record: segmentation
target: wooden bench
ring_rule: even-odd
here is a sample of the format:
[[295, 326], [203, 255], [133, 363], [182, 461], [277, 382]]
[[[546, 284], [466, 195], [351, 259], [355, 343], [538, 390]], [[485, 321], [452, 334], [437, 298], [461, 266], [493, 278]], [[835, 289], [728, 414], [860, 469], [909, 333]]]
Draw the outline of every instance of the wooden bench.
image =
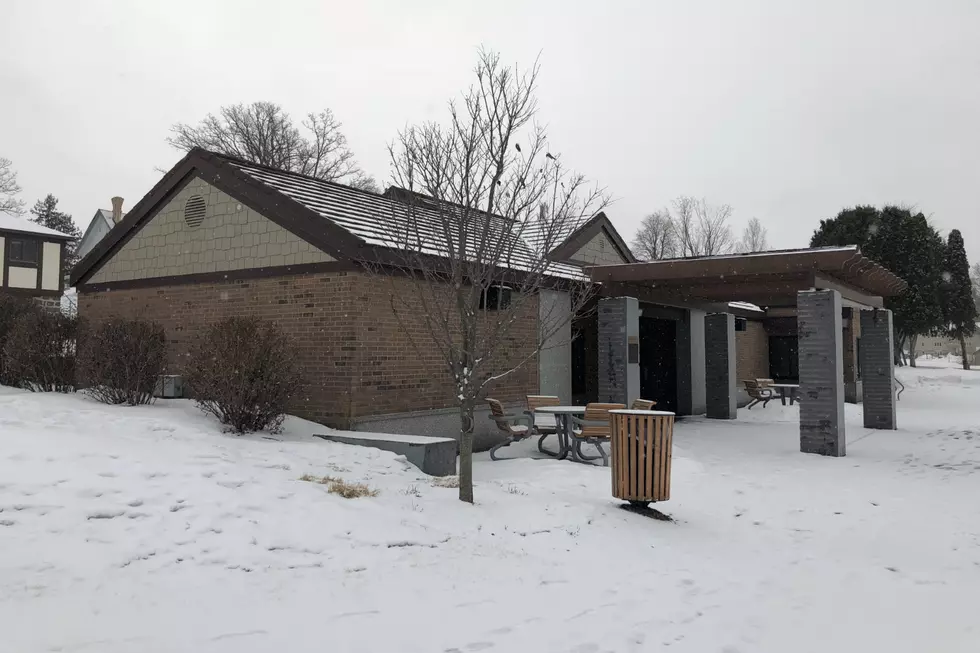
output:
[[651, 410], [658, 403], [655, 401], [643, 399], [638, 398], [633, 401], [631, 406], [631, 410]]
[[770, 379], [748, 379], [743, 381], [745, 391], [752, 400], [746, 407], [750, 410], [755, 404], [762, 403], [764, 407], [775, 397], [774, 390], [770, 385], [774, 382]]
[[[570, 434], [574, 441], [575, 455], [582, 460], [594, 460], [601, 457], [604, 466], [608, 466], [608, 457], [601, 445], [611, 440], [610, 410], [626, 408], [624, 404], [612, 403], [588, 403], [582, 419], [571, 415], [570, 419], [573, 426]], [[582, 443], [594, 444], [600, 456], [587, 456], [582, 453], [581, 448]]]
[[532, 416], [506, 413], [501, 402], [495, 399], [488, 398], [487, 402], [491, 410], [490, 419], [496, 423], [497, 427], [506, 437], [504, 441], [491, 448], [489, 453], [491, 460], [501, 460], [496, 455], [496, 451], [503, 447], [536, 435]]

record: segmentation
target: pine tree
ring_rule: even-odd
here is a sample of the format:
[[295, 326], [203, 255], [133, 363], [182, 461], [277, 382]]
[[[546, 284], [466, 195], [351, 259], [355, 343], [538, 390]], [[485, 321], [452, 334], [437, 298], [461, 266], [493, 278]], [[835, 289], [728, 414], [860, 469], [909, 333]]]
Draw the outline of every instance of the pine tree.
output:
[[942, 239], [922, 212], [914, 214], [907, 208], [887, 206], [880, 210], [869, 206], [859, 206], [843, 210], [833, 219], [823, 220], [811, 239], [811, 246], [858, 245], [866, 256], [880, 264], [907, 282], [909, 287], [902, 295], [885, 299], [885, 307], [893, 311], [896, 336], [896, 362], [901, 360], [900, 353], [907, 342], [909, 348], [911, 364], [915, 366], [915, 347], [918, 336], [939, 330], [944, 323], [940, 298], [944, 245]]
[[72, 236], [72, 240], [66, 243], [65, 254], [65, 271], [67, 276], [78, 259], [76, 252], [82, 232], [74, 223], [71, 215], [57, 210], [58, 199], [53, 194], [49, 194], [42, 200], [38, 200], [30, 211], [33, 215], [32, 221], [36, 223]]
[[943, 266], [943, 309], [944, 323], [943, 332], [950, 337], [959, 340], [961, 348], [963, 368], [969, 371], [970, 365], [967, 356], [966, 339], [974, 334], [977, 328], [978, 311], [974, 301], [969, 265], [962, 236], [958, 229], [950, 232], [945, 248]]

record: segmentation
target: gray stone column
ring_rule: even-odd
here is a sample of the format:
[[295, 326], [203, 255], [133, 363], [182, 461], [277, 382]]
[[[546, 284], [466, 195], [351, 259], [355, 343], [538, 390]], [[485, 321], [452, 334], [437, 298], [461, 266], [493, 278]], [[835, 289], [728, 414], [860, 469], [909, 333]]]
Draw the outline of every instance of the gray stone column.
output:
[[735, 419], [737, 415], [736, 377], [735, 316], [727, 313], [716, 313], [705, 316], [705, 369], [706, 417], [716, 419]]
[[685, 311], [684, 318], [677, 323], [677, 414], [682, 415], [699, 415], [705, 413], [705, 363], [704, 338], [705, 315], [704, 311], [693, 309]]
[[893, 318], [890, 310], [880, 309], [876, 311], [860, 310], [861, 337], [860, 346], [860, 361], [863, 390], [864, 427], [868, 428], [885, 429], [897, 429], [895, 381], [894, 380]]
[[800, 394], [800, 447], [802, 452], [833, 456], [844, 456], [846, 452], [845, 439], [842, 338], [841, 299], [839, 292], [832, 290], [799, 291], [797, 303], [798, 319]]
[[639, 346], [639, 308], [637, 299], [626, 297], [600, 299], [598, 306], [598, 396], [599, 402], [622, 403], [628, 405], [640, 395]]

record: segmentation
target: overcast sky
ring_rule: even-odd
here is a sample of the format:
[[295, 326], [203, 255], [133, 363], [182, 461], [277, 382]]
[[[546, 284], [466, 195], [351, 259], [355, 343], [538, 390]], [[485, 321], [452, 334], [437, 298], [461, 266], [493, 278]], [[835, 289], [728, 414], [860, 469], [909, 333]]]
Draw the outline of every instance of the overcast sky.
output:
[[771, 247], [806, 246], [819, 220], [855, 203], [909, 203], [926, 212], [944, 235], [954, 227], [963, 231], [971, 261], [980, 260], [980, 196], [976, 193], [980, 163], [980, 3], [972, 0], [810, 1], [562, 1], [361, 0], [357, 2], [208, 0], [152, 2], [4, 0], [0, 6], [0, 156], [13, 159], [28, 207], [49, 191], [82, 227], [118, 193], [130, 208], [181, 155], [164, 142], [172, 122], [195, 122], [223, 104], [270, 99], [297, 116], [328, 107], [335, 112], [361, 165], [382, 182], [390, 175], [385, 147], [404, 124], [445, 117], [446, 102], [467, 86], [480, 44], [499, 51], [507, 61], [528, 65], [541, 53], [540, 117], [548, 126], [553, 150], [563, 152], [564, 161], [607, 187], [618, 201], [606, 212], [628, 240], [643, 216], [685, 193], [732, 205], [737, 229], [755, 215], [767, 226]]

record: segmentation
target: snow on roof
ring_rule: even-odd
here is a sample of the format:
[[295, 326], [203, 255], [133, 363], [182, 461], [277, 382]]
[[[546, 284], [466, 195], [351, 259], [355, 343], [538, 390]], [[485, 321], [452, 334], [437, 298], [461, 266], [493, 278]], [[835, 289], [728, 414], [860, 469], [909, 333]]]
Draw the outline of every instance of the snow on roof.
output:
[[12, 231], [71, 239], [70, 235], [40, 225], [22, 217], [0, 214], [0, 231]]
[[733, 302], [729, 302], [729, 307], [743, 310], [764, 313], [765, 310], [756, 305], [746, 302], [737, 301]]
[[99, 209], [98, 214], [106, 223], [110, 228], [114, 225], [113, 217], [111, 208], [110, 210], [103, 209]]
[[[261, 183], [287, 196], [354, 235], [370, 245], [436, 256], [446, 256], [446, 237], [442, 228], [446, 210], [453, 212], [451, 205], [445, 204], [448, 209], [441, 209], [436, 200], [416, 195], [417, 201], [410, 205], [393, 197], [360, 190], [302, 175], [254, 165], [239, 160], [222, 157], [227, 162]], [[481, 214], [493, 222], [490, 226], [495, 237], [513, 239], [504, 248], [505, 256], [510, 255], [506, 265], [508, 269], [540, 272], [542, 257], [518, 235], [508, 236], [514, 232], [513, 222], [499, 216]], [[550, 275], [584, 280], [588, 277], [578, 267], [559, 263], [550, 263], [546, 272]]]

